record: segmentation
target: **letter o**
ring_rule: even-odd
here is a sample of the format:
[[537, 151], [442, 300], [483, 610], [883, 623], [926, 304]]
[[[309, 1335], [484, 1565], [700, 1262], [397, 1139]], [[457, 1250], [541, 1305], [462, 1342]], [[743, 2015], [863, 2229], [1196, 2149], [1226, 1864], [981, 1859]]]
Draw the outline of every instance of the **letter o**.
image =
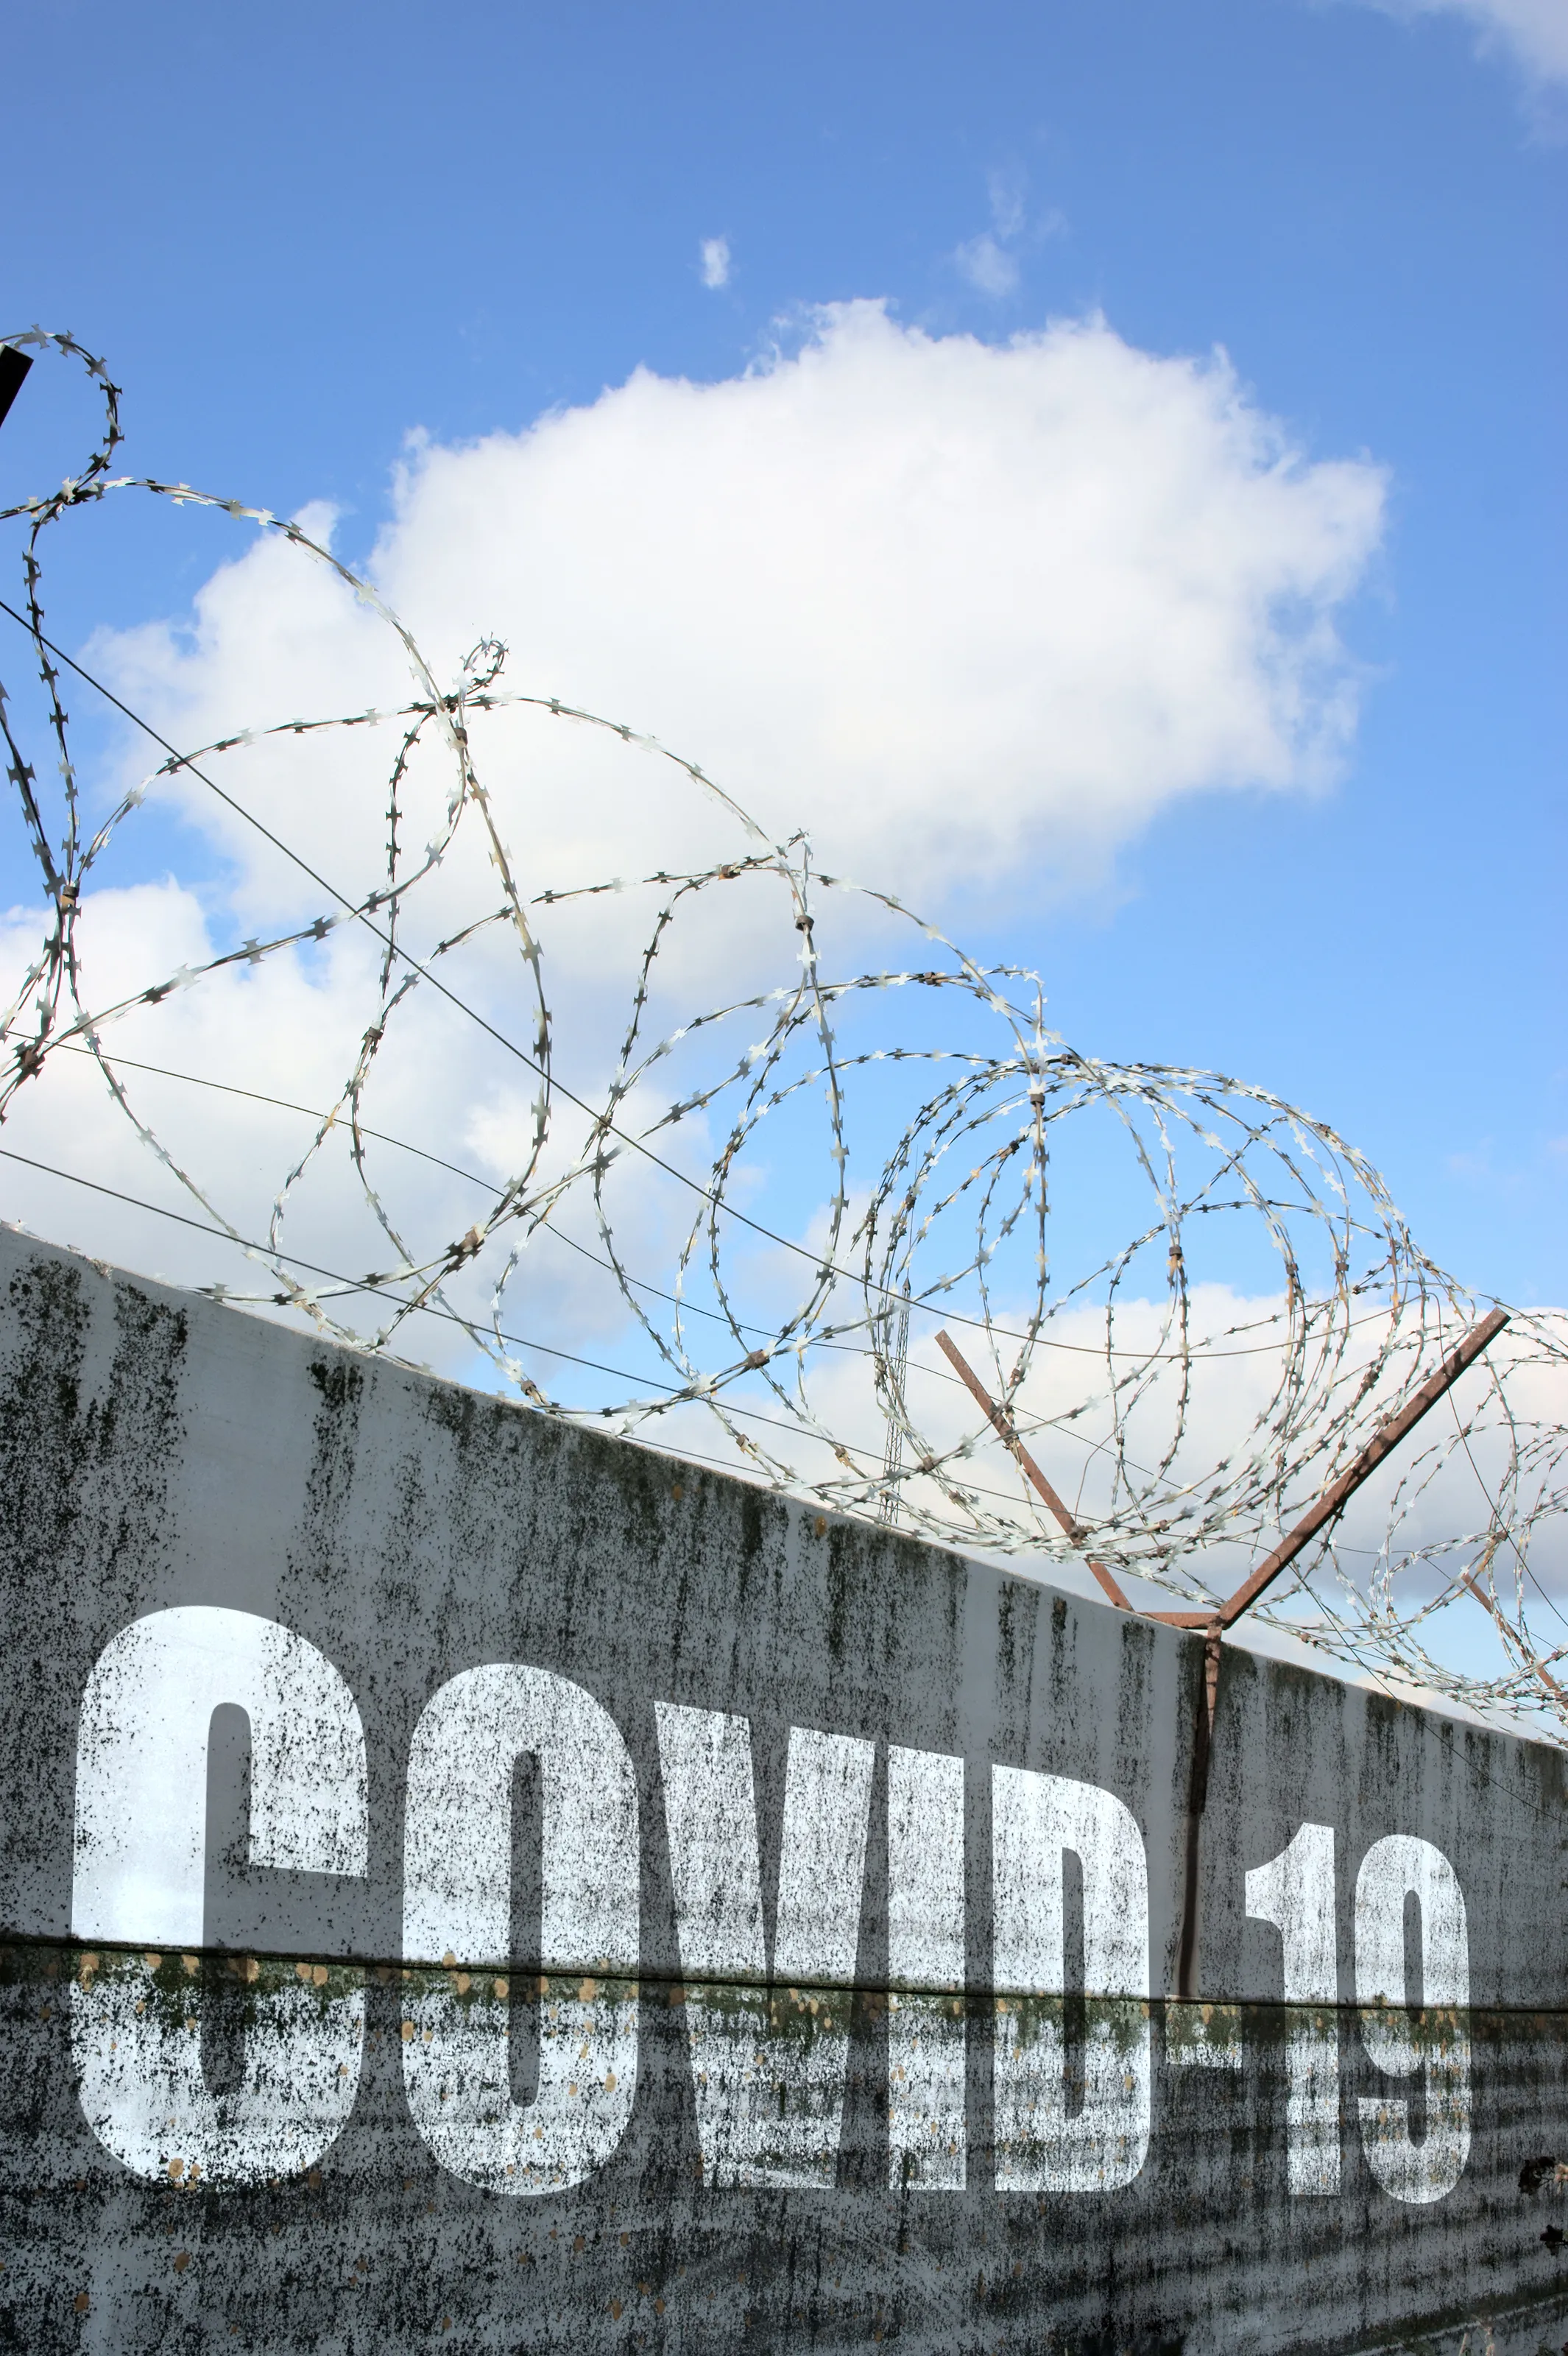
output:
[[[613, 1719], [589, 1693], [562, 1676], [528, 1665], [487, 1665], [464, 1672], [438, 1689], [417, 1724], [409, 1762], [404, 1863], [404, 1959], [428, 1969], [406, 1992], [402, 2046], [407, 2099], [417, 2127], [442, 2165], [463, 2179], [498, 2192], [553, 2191], [581, 2180], [611, 2156], [630, 2118], [636, 2082], [640, 1881], [638, 1803], [633, 1765]], [[513, 1769], [525, 1754], [537, 1760], [544, 1800], [539, 2083], [533, 2102], [520, 2105], [509, 2090], [509, 1990], [475, 1977], [475, 1966], [509, 1970]]]

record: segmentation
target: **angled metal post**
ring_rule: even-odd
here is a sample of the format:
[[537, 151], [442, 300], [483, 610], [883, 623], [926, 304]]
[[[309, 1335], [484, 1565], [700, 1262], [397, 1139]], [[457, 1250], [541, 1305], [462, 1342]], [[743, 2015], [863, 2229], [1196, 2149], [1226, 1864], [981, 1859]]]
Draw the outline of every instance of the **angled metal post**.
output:
[[[1085, 1535], [1018, 1435], [1010, 1420], [996, 1404], [944, 1330], [936, 1335], [937, 1344], [981, 1408], [1068, 1538], [1081, 1544]], [[1109, 1570], [1090, 1556], [1087, 1564], [1108, 1599], [1119, 1609], [1130, 1612], [1135, 1609]]]
[[1339, 1513], [1354, 1493], [1509, 1323], [1507, 1312], [1494, 1309], [1464, 1336], [1420, 1390], [1397, 1413], [1385, 1419], [1358, 1456], [1219, 1610], [1220, 1624], [1228, 1628], [1249, 1609], [1317, 1534]]

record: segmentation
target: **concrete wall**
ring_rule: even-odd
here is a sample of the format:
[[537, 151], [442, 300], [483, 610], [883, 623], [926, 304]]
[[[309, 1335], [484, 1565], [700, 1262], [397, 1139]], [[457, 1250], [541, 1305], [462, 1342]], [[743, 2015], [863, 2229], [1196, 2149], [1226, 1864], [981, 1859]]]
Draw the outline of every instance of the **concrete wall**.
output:
[[1444, 2348], [1555, 2350], [1568, 2341], [1563, 1884], [1561, 1757], [1226, 1648], [1201, 1818], [1190, 1815], [1204, 1677], [1200, 1641], [945, 1554], [0, 1233], [0, 1550], [6, 1693], [0, 1720], [0, 2345], [35, 2350], [714, 2350], [894, 2345], [931, 2351]]

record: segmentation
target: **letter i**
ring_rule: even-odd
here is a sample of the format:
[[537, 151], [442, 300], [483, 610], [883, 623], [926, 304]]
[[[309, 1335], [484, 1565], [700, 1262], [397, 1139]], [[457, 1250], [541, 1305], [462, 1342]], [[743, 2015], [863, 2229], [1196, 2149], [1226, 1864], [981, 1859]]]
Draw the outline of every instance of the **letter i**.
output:
[[958, 1758], [890, 1746], [888, 1763], [889, 1932], [889, 2072], [890, 2182], [895, 2188], [961, 2191], [965, 2184], [965, 2114], [964, 1762]]

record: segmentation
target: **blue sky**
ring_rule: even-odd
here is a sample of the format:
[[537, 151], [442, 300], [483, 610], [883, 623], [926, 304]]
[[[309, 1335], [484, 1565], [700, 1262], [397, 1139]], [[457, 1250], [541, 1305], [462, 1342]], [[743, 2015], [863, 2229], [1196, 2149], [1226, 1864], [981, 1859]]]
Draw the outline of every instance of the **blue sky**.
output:
[[[292, 509], [334, 503], [339, 548], [363, 558], [389, 519], [389, 482], [414, 432], [440, 449], [590, 404], [636, 369], [716, 384], [803, 340], [814, 305], [878, 298], [902, 327], [991, 343], [1098, 315], [1130, 350], [1161, 360], [1225, 352], [1242, 397], [1313, 463], [1379, 470], [1383, 513], [1331, 616], [1359, 709], [1330, 776], [1159, 798], [1078, 886], [1015, 861], [1005, 890], [972, 889], [954, 916], [968, 944], [1041, 969], [1056, 1025], [1086, 1051], [1211, 1066], [1262, 1083], [1331, 1121], [1381, 1165], [1426, 1248], [1477, 1289], [1531, 1302], [1568, 1298], [1568, 1053], [1563, 1043], [1564, 487], [1562, 420], [1564, 138], [1559, 0], [1516, 7], [1524, 46], [1477, 8], [1402, 16], [1346, 0], [1095, 0], [1095, 5], [632, 7], [276, 6], [264, 14], [57, 3], [12, 14], [6, 81], [27, 95], [3, 241], [6, 321], [72, 327], [127, 387], [128, 465]], [[183, 614], [225, 548], [201, 528], [140, 511], [104, 517], [91, 558], [59, 563], [49, 614], [68, 644]], [[57, 476], [74, 457], [74, 392], [43, 393], [40, 369], [0, 439], [0, 497]], [[729, 265], [705, 273], [703, 245], [723, 239]]]

